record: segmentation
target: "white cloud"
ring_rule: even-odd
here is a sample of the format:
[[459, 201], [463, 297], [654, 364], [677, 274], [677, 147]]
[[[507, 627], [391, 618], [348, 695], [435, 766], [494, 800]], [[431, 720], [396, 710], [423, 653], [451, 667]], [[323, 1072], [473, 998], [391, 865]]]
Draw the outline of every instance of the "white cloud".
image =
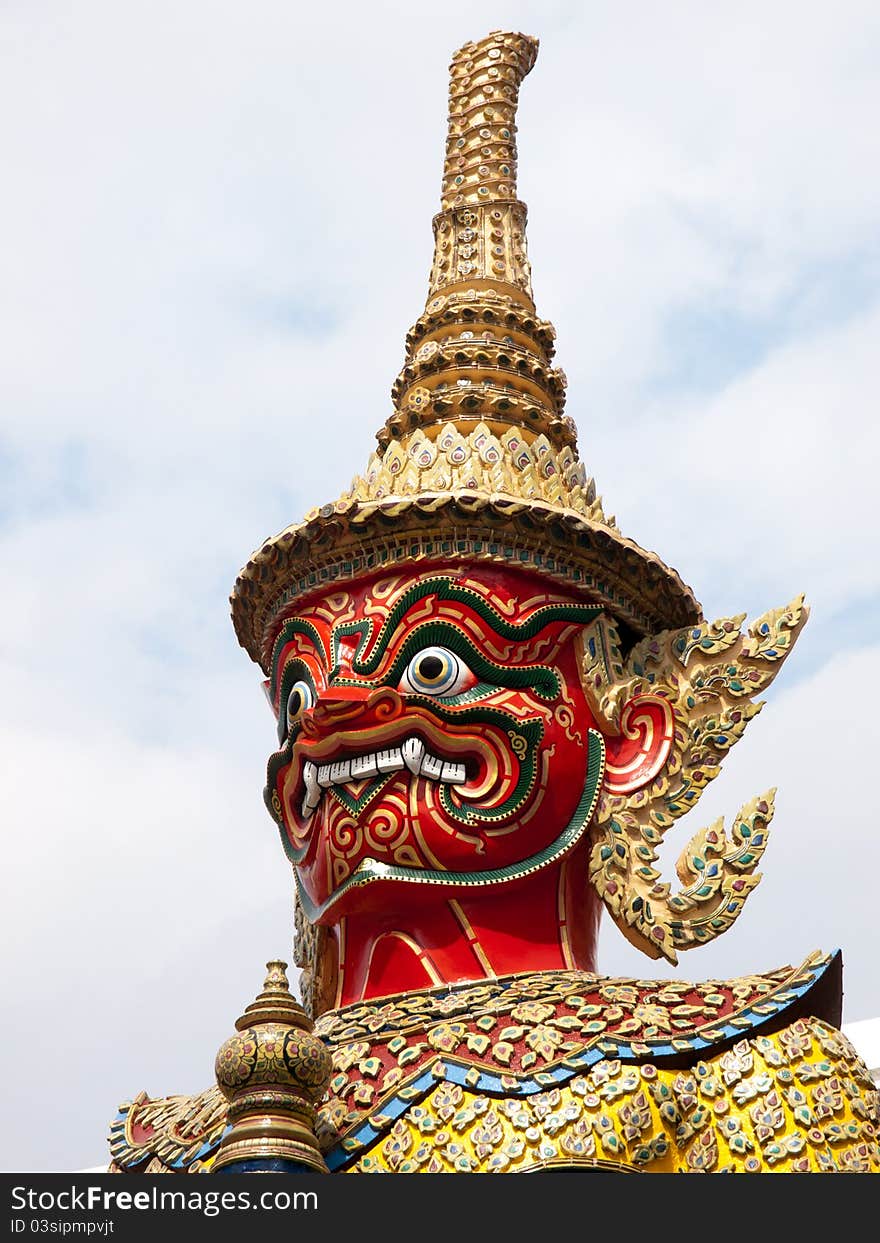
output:
[[4, 977], [4, 1022], [7, 1056], [43, 1069], [36, 1082], [31, 1075], [6, 1078], [4, 1116], [17, 1118], [17, 1140], [4, 1151], [3, 1167], [27, 1170], [76, 1168], [82, 1159], [100, 1160], [107, 1123], [118, 1102], [145, 1088], [157, 1095], [211, 1083], [213, 1056], [240, 1011], [259, 988], [262, 963], [271, 957], [289, 957], [291, 940], [291, 881], [275, 829], [259, 802], [260, 764], [244, 745], [175, 747], [127, 741], [95, 724], [76, 732], [47, 705], [45, 727], [38, 732], [7, 726], [0, 737], [4, 761], [5, 873], [11, 881], [3, 905]]
[[[707, 608], [763, 608], [782, 603], [802, 589], [819, 610], [833, 612], [877, 594], [880, 583], [875, 547], [877, 535], [876, 464], [880, 455], [880, 436], [874, 411], [880, 371], [876, 342], [880, 334], [880, 300], [866, 312], [822, 332], [811, 331], [772, 351], [765, 361], [718, 392], [676, 404], [668, 398], [650, 403], [634, 428], [638, 462], [663, 462], [660, 477], [649, 469], [646, 480], [633, 470], [618, 469], [612, 491], [620, 500], [618, 515], [623, 527], [664, 550], [680, 549], [679, 568], [703, 590]], [[643, 513], [646, 485], [678, 499], [678, 503]]]

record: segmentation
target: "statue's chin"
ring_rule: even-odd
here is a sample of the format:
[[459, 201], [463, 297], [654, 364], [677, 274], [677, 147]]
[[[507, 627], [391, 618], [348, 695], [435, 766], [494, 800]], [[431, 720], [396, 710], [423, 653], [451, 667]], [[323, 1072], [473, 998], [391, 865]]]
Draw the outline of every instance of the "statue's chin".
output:
[[[393, 884], [397, 892], [410, 892], [414, 887], [420, 891], [419, 901], [426, 901], [425, 884], [431, 884], [431, 901], [436, 899], [445, 873], [450, 876], [449, 889], [459, 889], [465, 876], [469, 886], [479, 885], [479, 876], [484, 873], [488, 884], [500, 866], [518, 866], [522, 852], [522, 841], [517, 856], [512, 857], [509, 848], [503, 852], [503, 860], [495, 861], [480, 832], [465, 832], [457, 825], [442, 823], [425, 815], [425, 830], [419, 820], [409, 823], [405, 842], [384, 848], [376, 841], [376, 833], [363, 832], [363, 837], [369, 837], [373, 848], [367, 844], [345, 855], [328, 846], [320, 824], [316, 828], [316, 837], [305, 861], [296, 868], [301, 884], [313, 906], [339, 914], [350, 911], [352, 902], [380, 883], [385, 891]], [[368, 900], [365, 905], [370, 908], [375, 904]], [[448, 849], [454, 841], [455, 851]]]

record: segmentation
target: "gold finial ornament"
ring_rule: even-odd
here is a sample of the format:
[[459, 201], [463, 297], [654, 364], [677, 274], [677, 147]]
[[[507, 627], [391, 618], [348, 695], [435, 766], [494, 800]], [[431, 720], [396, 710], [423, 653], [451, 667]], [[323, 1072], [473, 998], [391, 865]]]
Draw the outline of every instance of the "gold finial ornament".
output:
[[435, 256], [431, 274], [429, 300], [443, 289], [460, 285], [472, 289], [476, 280], [512, 286], [531, 304], [531, 285], [525, 247], [526, 207], [516, 199], [516, 114], [520, 84], [536, 62], [538, 40], [524, 35], [495, 32], [480, 42], [467, 44], [454, 55], [450, 68], [448, 133], [441, 200], [442, 210], [434, 220]]
[[[497, 32], [456, 52], [450, 67], [450, 104], [441, 211], [434, 219], [435, 247], [426, 312], [406, 337], [407, 360], [391, 392], [395, 411], [379, 434], [380, 451], [366, 471], [366, 494], [375, 496], [383, 486], [369, 477], [386, 478], [396, 459], [393, 442], [404, 439], [414, 461], [424, 458], [423, 446], [452, 440], [444, 432], [459, 431], [470, 445], [470, 474], [483, 476], [490, 490], [517, 490], [516, 474], [503, 475], [506, 460], [551, 454], [558, 469], [550, 474], [555, 486], [540, 490], [541, 469], [529, 485], [548, 499], [559, 499], [566, 485], [574, 503], [586, 503], [594, 516], [601, 513], [577, 459], [575, 424], [563, 415], [566, 377], [552, 363], [555, 333], [552, 325], [536, 316], [526, 249], [526, 206], [517, 199], [515, 125], [519, 86], [536, 61], [538, 42], [527, 36]], [[498, 441], [498, 456], [486, 473], [484, 442]], [[459, 480], [462, 486], [478, 485], [477, 477]], [[473, 439], [478, 426], [486, 432]]]
[[393, 411], [377, 435], [378, 446], [364, 470], [337, 502], [313, 510], [259, 548], [238, 576], [232, 595], [232, 616], [239, 642], [267, 670], [275, 623], [295, 601], [312, 591], [405, 561], [492, 562], [517, 565], [580, 589], [637, 636], [699, 622], [702, 612], [690, 589], [660, 558], [623, 536], [605, 511], [578, 453], [575, 422], [564, 412], [565, 375], [552, 364], [555, 330], [535, 313], [525, 239], [526, 207], [517, 199], [515, 122], [520, 84], [535, 62], [538, 41], [522, 34], [497, 32], [458, 50], [451, 63], [449, 123], [440, 212], [434, 220], [435, 248], [426, 308], [407, 335], [405, 363], [392, 388]]
[[221, 1046], [214, 1065], [218, 1086], [229, 1103], [227, 1116], [232, 1128], [221, 1142], [212, 1171], [242, 1172], [258, 1170], [327, 1172], [315, 1134], [315, 1111], [328, 1086], [332, 1061], [322, 1041], [313, 1034], [313, 1024], [289, 991], [285, 962], [269, 961], [263, 990], [236, 1021], [236, 1034]]

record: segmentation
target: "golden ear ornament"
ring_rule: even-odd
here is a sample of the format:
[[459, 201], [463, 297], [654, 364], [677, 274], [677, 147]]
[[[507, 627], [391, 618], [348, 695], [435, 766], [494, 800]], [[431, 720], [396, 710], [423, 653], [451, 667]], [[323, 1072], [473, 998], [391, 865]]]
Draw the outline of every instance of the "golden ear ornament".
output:
[[761, 876], [755, 872], [766, 845], [775, 791], [766, 792], [742, 806], [728, 835], [722, 818], [695, 834], [675, 865], [681, 888], [675, 893], [655, 867], [664, 836], [677, 819], [693, 808], [708, 783], [717, 776], [726, 755], [764, 705], [753, 698], [773, 681], [807, 619], [808, 610], [801, 595], [786, 606], [763, 614], [742, 634], [743, 615], [662, 632], [640, 641], [624, 659], [616, 623], [605, 614], [584, 628], [582, 678], [587, 697], [600, 728], [612, 739], [627, 730], [631, 704], [640, 697], [663, 698], [672, 713], [672, 739], [664, 766], [636, 789], [620, 789], [607, 782], [601, 792], [593, 826], [589, 878], [623, 935], [649, 956], [676, 963], [678, 952], [711, 941], [732, 925]]

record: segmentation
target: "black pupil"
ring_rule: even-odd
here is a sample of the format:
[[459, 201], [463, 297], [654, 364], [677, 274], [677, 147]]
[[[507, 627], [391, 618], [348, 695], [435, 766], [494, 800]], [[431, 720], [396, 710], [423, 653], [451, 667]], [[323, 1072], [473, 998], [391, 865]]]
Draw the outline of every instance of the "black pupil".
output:
[[445, 665], [441, 658], [433, 655], [422, 657], [420, 664], [420, 672], [422, 677], [429, 681], [436, 680], [443, 672]]
[[288, 716], [291, 718], [296, 717], [302, 709], [302, 692], [298, 690], [292, 691], [288, 701]]

